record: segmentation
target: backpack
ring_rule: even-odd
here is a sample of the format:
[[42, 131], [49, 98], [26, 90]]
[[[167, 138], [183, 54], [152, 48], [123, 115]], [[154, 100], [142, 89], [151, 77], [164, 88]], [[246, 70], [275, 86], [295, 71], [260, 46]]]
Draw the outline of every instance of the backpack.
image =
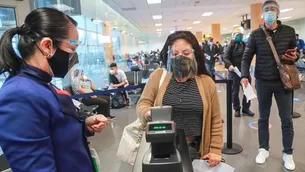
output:
[[[126, 106], [125, 100], [121, 92], [119, 92], [111, 94], [110, 99], [111, 97], [111, 107], [114, 109], [118, 109], [122, 108]], [[110, 73], [109, 78], [110, 83], [117, 84], [119, 84], [120, 83], [116, 77], [116, 76], [111, 74]]]
[[111, 94], [111, 107], [114, 109], [118, 109], [122, 108], [126, 106], [124, 96], [123, 98], [122, 93], [118, 92], [118, 93]]

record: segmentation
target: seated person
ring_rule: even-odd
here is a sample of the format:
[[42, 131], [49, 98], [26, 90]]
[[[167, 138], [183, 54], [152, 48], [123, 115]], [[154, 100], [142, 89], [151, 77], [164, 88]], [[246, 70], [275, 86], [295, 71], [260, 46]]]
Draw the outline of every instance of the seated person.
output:
[[173, 72], [168, 72], [162, 82], [160, 79], [163, 73], [163, 69], [158, 69], [151, 74], [137, 105], [137, 115], [144, 121], [150, 121], [151, 106], [173, 106], [172, 120], [176, 122], [176, 129], [184, 129], [188, 143], [189, 151], [192, 159], [209, 159], [210, 166], [216, 166], [221, 160], [221, 150], [223, 146], [223, 131], [220, 107], [216, 85], [209, 75], [205, 63], [205, 56], [201, 49], [195, 36], [190, 31], [177, 31], [169, 36], [160, 55], [162, 62], [167, 65], [168, 57], [168, 47], [171, 47], [170, 54], [171, 61], [170, 66], [166, 66]]
[[[123, 87], [128, 86], [127, 76], [126, 76], [125, 72], [119, 69], [118, 68], [116, 63], [112, 63], [110, 66], [111, 70], [110, 71], [110, 76], [109, 81], [111, 85], [112, 88], [125, 88]], [[126, 102], [126, 106], [129, 106], [130, 102], [127, 93], [127, 91], [123, 91], [122, 94]]]
[[[105, 96], [99, 95], [101, 96], [94, 96], [83, 98], [81, 100], [83, 104], [87, 106], [94, 105], [98, 105], [98, 106], [97, 110], [98, 114], [102, 114], [106, 117], [110, 119], [114, 119], [115, 117], [110, 115], [110, 98], [109, 96]], [[82, 70], [80, 78], [78, 77], [79, 75], [79, 71], [77, 68], [74, 73], [73, 87], [72, 85], [72, 87], [75, 94], [80, 94], [91, 93], [95, 91], [96, 91], [96, 89], [92, 80], [84, 75], [84, 73]], [[87, 82], [91, 82], [89, 86]]]

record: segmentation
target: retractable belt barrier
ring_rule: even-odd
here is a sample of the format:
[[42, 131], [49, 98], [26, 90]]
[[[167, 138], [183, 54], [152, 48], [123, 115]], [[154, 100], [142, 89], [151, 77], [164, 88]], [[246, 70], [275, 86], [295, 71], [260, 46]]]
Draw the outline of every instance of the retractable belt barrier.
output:
[[97, 91], [90, 93], [83, 94], [79, 94], [71, 96], [73, 100], [74, 99], [77, 99], [89, 97], [94, 96], [104, 95], [108, 95], [112, 93], [115, 93], [125, 91], [135, 90], [141, 88], [143, 89], [144, 88], [146, 84], [144, 83], [142, 83], [138, 85], [126, 86], [128, 87], [114, 89], [103, 91]]
[[222, 153], [225, 154], [232, 155], [241, 153], [243, 150], [242, 146], [236, 143], [233, 143], [233, 132], [232, 125], [233, 127], [232, 120], [233, 122], [232, 115], [232, 90], [233, 80], [224, 78], [224, 77], [219, 74], [215, 72], [214, 71], [214, 75], [221, 79], [219, 80], [215, 80], [216, 85], [217, 84], [222, 84], [220, 83], [226, 84], [226, 99], [227, 105], [226, 109], [227, 113], [227, 141], [228, 142], [224, 143], [224, 148], [223, 146]]

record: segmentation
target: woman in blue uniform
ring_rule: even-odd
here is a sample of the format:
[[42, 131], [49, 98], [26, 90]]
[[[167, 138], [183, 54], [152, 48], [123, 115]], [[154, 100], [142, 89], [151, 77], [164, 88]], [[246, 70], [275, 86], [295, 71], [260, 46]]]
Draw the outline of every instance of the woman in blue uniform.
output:
[[[0, 90], [0, 145], [3, 149], [5, 155], [13, 171], [40, 172], [44, 171], [51, 172], [90, 172], [94, 171], [90, 153], [85, 135], [86, 131], [100, 132], [107, 126], [107, 119], [102, 115], [91, 116], [83, 120], [79, 120], [74, 106], [68, 93], [57, 88], [50, 83], [52, 77], [63, 77], [68, 73], [72, 56], [78, 45], [78, 34], [76, 26], [77, 24], [72, 18], [57, 10], [49, 8], [41, 8], [33, 11], [27, 16], [23, 25], [9, 30], [5, 32], [0, 41], [0, 73], [7, 72], [11, 75], [5, 82]], [[16, 54], [12, 45], [12, 39], [15, 35], [19, 35], [18, 50], [21, 57]]]

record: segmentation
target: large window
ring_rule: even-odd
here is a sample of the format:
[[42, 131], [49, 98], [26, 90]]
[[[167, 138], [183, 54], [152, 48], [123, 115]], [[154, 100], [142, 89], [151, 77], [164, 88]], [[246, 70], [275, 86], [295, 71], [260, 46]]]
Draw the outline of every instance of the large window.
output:
[[[5, 7], [1, 7], [0, 5], [0, 38], [1, 38], [5, 31], [11, 28], [17, 27], [16, 26], [16, 20], [15, 9], [13, 8]], [[5, 78], [9, 75], [7, 74], [3, 74], [1, 75], [0, 76], [0, 88], [5, 80]], [[13, 47], [16, 48], [17, 46], [17, 36], [13, 38]]]

